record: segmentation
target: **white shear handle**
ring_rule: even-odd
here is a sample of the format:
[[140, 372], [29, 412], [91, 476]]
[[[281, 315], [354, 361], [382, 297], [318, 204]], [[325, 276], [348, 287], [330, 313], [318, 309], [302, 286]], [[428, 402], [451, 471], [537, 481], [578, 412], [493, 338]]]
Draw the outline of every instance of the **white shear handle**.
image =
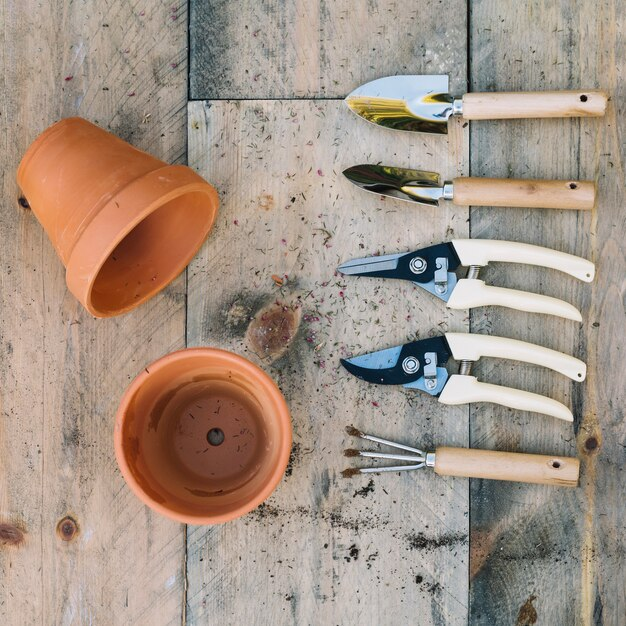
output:
[[534, 293], [486, 285], [481, 279], [460, 279], [454, 288], [447, 302], [447, 307], [454, 309], [467, 309], [482, 306], [497, 305], [524, 311], [549, 314], [580, 322], [582, 318], [580, 311], [570, 304], [558, 299]]
[[583, 381], [586, 376], [586, 366], [584, 362], [572, 356], [527, 342], [495, 336], [464, 333], [449, 333], [444, 334], [451, 350], [453, 358], [458, 361], [464, 360], [477, 361], [482, 357], [500, 358], [539, 365], [556, 371], [576, 381]]
[[592, 282], [596, 270], [594, 264], [586, 259], [540, 246], [516, 242], [496, 240], [464, 239], [451, 241], [462, 265], [467, 267], [473, 265], [484, 266], [491, 262], [506, 262], [540, 266], [555, 269], [568, 274], [585, 282]]
[[516, 409], [548, 415], [562, 420], [572, 422], [574, 417], [571, 412], [566, 406], [555, 400], [536, 394], [517, 389], [480, 382], [474, 376], [458, 375], [451, 375], [439, 397], [439, 402], [448, 405], [454, 405], [478, 402], [490, 402]]

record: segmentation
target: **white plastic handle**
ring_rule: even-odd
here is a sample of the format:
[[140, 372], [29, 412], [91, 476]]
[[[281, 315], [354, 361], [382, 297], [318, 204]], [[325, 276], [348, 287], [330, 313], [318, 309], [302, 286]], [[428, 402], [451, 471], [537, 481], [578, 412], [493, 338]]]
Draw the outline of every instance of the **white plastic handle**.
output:
[[586, 376], [586, 366], [584, 362], [572, 356], [527, 342], [495, 336], [464, 333], [445, 333], [445, 337], [451, 350], [453, 358], [458, 361], [464, 360], [477, 361], [482, 357], [489, 357], [513, 360], [539, 365], [556, 371], [576, 381], [583, 381]]
[[596, 270], [594, 264], [586, 259], [540, 246], [516, 242], [496, 240], [464, 239], [451, 241], [463, 266], [477, 265], [484, 266], [491, 262], [506, 262], [532, 265], [555, 269], [568, 274], [585, 282], [592, 282]]
[[571, 412], [566, 406], [555, 400], [536, 394], [517, 389], [480, 382], [473, 376], [451, 375], [439, 397], [440, 402], [447, 405], [454, 405], [478, 402], [489, 402], [516, 409], [548, 415], [566, 421], [573, 422], [573, 416]]
[[534, 293], [486, 285], [483, 280], [473, 279], [460, 279], [455, 286], [447, 303], [447, 308], [458, 309], [467, 309], [482, 306], [497, 305], [524, 311], [549, 314], [580, 322], [582, 321], [581, 313], [573, 305], [558, 299]]

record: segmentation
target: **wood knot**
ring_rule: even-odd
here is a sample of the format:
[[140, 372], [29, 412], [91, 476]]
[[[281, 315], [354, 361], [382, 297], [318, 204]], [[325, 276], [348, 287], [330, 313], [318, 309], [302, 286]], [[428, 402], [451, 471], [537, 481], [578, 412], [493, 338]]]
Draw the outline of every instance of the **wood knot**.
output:
[[79, 529], [77, 524], [75, 520], [69, 516], [62, 518], [57, 525], [57, 533], [62, 540], [68, 542], [74, 539], [78, 533]]
[[599, 442], [596, 436], [589, 436], [584, 442], [584, 448], [587, 453], [592, 453], [596, 451], [599, 447]]
[[30, 205], [27, 200], [24, 196], [20, 196], [18, 199], [18, 202], [19, 206], [25, 209], [30, 209]]
[[533, 602], [537, 599], [535, 595], [531, 595], [521, 607], [517, 617], [516, 626], [532, 626], [538, 621], [538, 614], [536, 609], [533, 605]]
[[301, 311], [299, 307], [290, 305], [277, 301], [259, 311], [249, 324], [246, 335], [247, 342], [253, 352], [261, 358], [265, 358], [272, 362], [281, 357], [287, 350], [297, 333], [301, 319]]
[[262, 193], [258, 198], [258, 205], [262, 210], [269, 211], [275, 207], [275, 201], [273, 195], [266, 193]]
[[14, 546], [19, 547], [25, 542], [25, 532], [14, 524], [4, 522], [0, 522], [0, 545], [7, 546]]

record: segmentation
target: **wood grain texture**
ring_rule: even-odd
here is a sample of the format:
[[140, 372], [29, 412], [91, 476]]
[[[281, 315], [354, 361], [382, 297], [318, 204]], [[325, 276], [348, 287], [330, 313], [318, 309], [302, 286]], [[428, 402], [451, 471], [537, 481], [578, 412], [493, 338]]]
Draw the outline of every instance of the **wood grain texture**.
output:
[[466, 89], [466, 3], [459, 0], [447, 1], [445, 8], [395, 0], [308, 0], [244, 2], [190, 0], [190, 45], [191, 49], [190, 92], [192, 99], [342, 97], [361, 84], [390, 74], [450, 74], [453, 88], [463, 94]]
[[[341, 623], [467, 624], [509, 624], [622, 624], [626, 613], [624, 507], [626, 501], [623, 354], [626, 260], [624, 75], [626, 8], [615, 0], [586, 3], [459, 1], [438, 5], [377, 0], [231, 2], [191, 0], [191, 98], [249, 98], [248, 102], [192, 102], [188, 128], [192, 165], [220, 188], [224, 204], [216, 229], [187, 275], [134, 313], [115, 320], [92, 320], [66, 291], [63, 270], [35, 217], [18, 205], [13, 172], [35, 135], [61, 116], [80, 114], [170, 163], [185, 161], [187, 14], [184, 2], [111, 1], [106, 7], [83, 1], [0, 1], [0, 122], [3, 126], [0, 237], [0, 620], [2, 624]], [[450, 73], [454, 94], [465, 93], [470, 49], [472, 91], [601, 88], [612, 98], [603, 119], [471, 123], [472, 175], [599, 180], [599, 204], [593, 212], [473, 209], [471, 236], [526, 241], [594, 259], [599, 270], [593, 285], [583, 284], [555, 271], [496, 263], [483, 273], [488, 283], [544, 293], [572, 302], [583, 310], [584, 324], [493, 308], [472, 313], [472, 330], [534, 342], [582, 357], [590, 366], [583, 386], [537, 366], [484, 359], [473, 369], [480, 379], [553, 396], [574, 408], [575, 426], [486, 404], [472, 407], [470, 440], [474, 447], [583, 457], [581, 488], [575, 490], [478, 480], [439, 477], [429, 472], [342, 480], [343, 448], [356, 445], [342, 431], [348, 423], [426, 447], [469, 444], [467, 407], [444, 407], [420, 393], [365, 385], [338, 369], [338, 357], [468, 326], [468, 319], [407, 284], [337, 276], [333, 270], [340, 261], [374, 252], [392, 252], [468, 235], [467, 209], [411, 207], [363, 193], [339, 176], [343, 167], [366, 161], [437, 170], [447, 177], [468, 174], [468, 133], [457, 120], [447, 138], [395, 133], [360, 122], [335, 99], [373, 78], [398, 73]], [[120, 395], [135, 373], [151, 360], [185, 344], [185, 316], [189, 343], [221, 346], [249, 356], [278, 380], [293, 410], [295, 444], [287, 476], [266, 506], [224, 527], [186, 529], [150, 513], [126, 488], [116, 467], [112, 447], [112, 418]], [[308, 97], [332, 100], [289, 102]]]
[[471, 128], [471, 175], [598, 179], [598, 208], [589, 213], [473, 209], [471, 223], [472, 237], [514, 239], [547, 246], [593, 259], [598, 266], [594, 283], [581, 284], [553, 271], [498, 265], [485, 272], [489, 282], [536, 291], [569, 300], [582, 309], [584, 324], [493, 309], [472, 314], [472, 330], [511, 336], [574, 354], [589, 363], [587, 381], [581, 385], [526, 365], [503, 367], [486, 360], [476, 370], [482, 378], [551, 395], [568, 403], [575, 412], [574, 430], [570, 425], [498, 409], [472, 408], [472, 446], [583, 456], [581, 486], [578, 490], [559, 490], [472, 481], [471, 532], [471, 624], [616, 624], [624, 622], [626, 603], [623, 521], [625, 496], [624, 401], [623, 364], [625, 262], [623, 242], [626, 235], [624, 212], [624, 118], [622, 114], [625, 88], [623, 70], [618, 60], [624, 58], [624, 4], [614, 2], [554, 4], [535, 1], [504, 4], [491, 0], [471, 3], [471, 91], [576, 89], [580, 87], [605, 89], [611, 98], [605, 119], [474, 122]]
[[[466, 624], [467, 607], [467, 481], [421, 473], [345, 479], [339, 474], [348, 464], [341, 451], [356, 444], [343, 431], [349, 423], [389, 438], [428, 445], [439, 442], [467, 445], [467, 407], [444, 408], [433, 398], [400, 388], [383, 388], [358, 381], [341, 369], [339, 358], [466, 326], [465, 312], [449, 312], [438, 301], [409, 283], [340, 276], [334, 270], [344, 260], [368, 254], [407, 250], [467, 233], [467, 211], [456, 207], [418, 208], [362, 192], [340, 174], [344, 168], [362, 160], [421, 166], [448, 174], [465, 171], [464, 132], [457, 120], [447, 138], [410, 135], [376, 128], [355, 117], [341, 101], [305, 101], [195, 102], [189, 108], [189, 163], [220, 189], [223, 203], [214, 233], [189, 269], [188, 344], [224, 347], [253, 359], [278, 381], [293, 414], [294, 448], [287, 475], [267, 504], [244, 518], [218, 528], [189, 528], [188, 620], [191, 625], [204, 623], [343, 624], [409, 623], [419, 614], [421, 624]], [[263, 325], [266, 318], [282, 330], [272, 341], [253, 343], [249, 327]], [[290, 325], [291, 310], [300, 311], [298, 326]]]
[[181, 623], [184, 587], [184, 535], [181, 527], [149, 512], [126, 488], [115, 464], [112, 441], [113, 417], [121, 393], [132, 377], [152, 359], [184, 345], [185, 281], [179, 278], [171, 287], [132, 314], [111, 320], [93, 320], [67, 291], [63, 269], [40, 225], [29, 211], [19, 206], [14, 174], [22, 154], [36, 135], [61, 117], [79, 114], [167, 161], [183, 161], [186, 147], [186, 6], [179, 2], [109, 2], [106, 9], [92, 2], [59, 2], [7, 1], [0, 3], [2, 71], [0, 75], [0, 118], [2, 122], [0, 252], [1, 351], [0, 368], [0, 520], [3, 538], [11, 535], [6, 526], [23, 532], [23, 542], [17, 546], [0, 539], [0, 621], [4, 624], [164, 624]]

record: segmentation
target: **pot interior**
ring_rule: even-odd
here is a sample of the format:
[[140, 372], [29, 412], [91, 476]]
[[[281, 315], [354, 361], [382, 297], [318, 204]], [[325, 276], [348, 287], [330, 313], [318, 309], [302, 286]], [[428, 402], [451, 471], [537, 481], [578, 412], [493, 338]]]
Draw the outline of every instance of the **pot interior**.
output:
[[270, 482], [280, 460], [280, 448], [287, 434], [276, 418], [274, 401], [257, 382], [235, 370], [225, 370], [186, 360], [184, 370], [180, 361], [167, 365], [145, 377], [130, 402], [122, 426], [122, 451], [133, 478], [147, 497], [173, 511], [183, 515], [204, 516], [226, 515], [246, 505]]
[[163, 288], [181, 272], [198, 250], [211, 227], [214, 215], [214, 209], [207, 195], [201, 192], [189, 192], [169, 201], [157, 208], [125, 235], [105, 261], [98, 272], [92, 286], [90, 296], [93, 309], [103, 316], [113, 315], [133, 307], [149, 298]]

